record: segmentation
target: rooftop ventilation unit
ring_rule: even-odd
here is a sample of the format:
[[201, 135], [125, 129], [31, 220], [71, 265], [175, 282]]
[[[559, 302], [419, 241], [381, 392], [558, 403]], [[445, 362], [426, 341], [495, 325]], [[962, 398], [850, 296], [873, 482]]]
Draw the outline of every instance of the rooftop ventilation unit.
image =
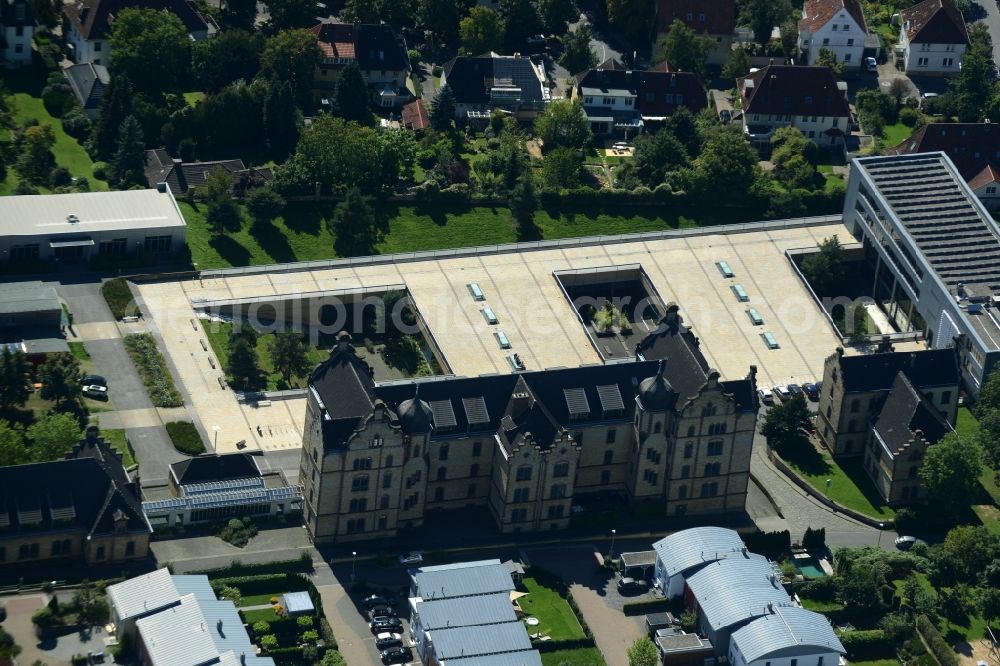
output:
[[79, 217], [75, 214], [69, 214], [67, 217], [67, 222], [71, 224], [78, 224], [80, 220], [79, 221]]

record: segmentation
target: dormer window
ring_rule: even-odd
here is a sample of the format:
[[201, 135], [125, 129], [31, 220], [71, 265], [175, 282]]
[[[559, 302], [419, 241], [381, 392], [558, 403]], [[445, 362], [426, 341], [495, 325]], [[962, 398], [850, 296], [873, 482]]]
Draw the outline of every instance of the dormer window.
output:
[[835, 22], [832, 26], [832, 31], [837, 31], [838, 29], [838, 24], [835, 24]]

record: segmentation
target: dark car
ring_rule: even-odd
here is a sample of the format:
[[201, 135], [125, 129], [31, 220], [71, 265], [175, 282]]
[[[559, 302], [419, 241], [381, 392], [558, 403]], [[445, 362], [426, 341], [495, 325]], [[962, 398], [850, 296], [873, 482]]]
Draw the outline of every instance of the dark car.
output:
[[381, 659], [384, 664], [391, 664], [409, 662], [412, 658], [412, 653], [408, 648], [399, 646], [388, 649], [381, 652]]
[[393, 607], [386, 605], [377, 605], [369, 609], [369, 618], [373, 620], [380, 617], [385, 617], [390, 618], [397, 617], [397, 612]]
[[803, 395], [803, 391], [802, 387], [797, 384], [788, 384], [787, 388], [792, 397], [795, 397]]
[[380, 652], [394, 647], [398, 647], [402, 646], [402, 637], [399, 633], [385, 632], [377, 635], [375, 641], [375, 646]]
[[95, 385], [107, 388], [107, 383], [106, 379], [102, 376], [96, 375], [85, 375], [81, 380], [81, 384], [85, 386]]
[[619, 592], [625, 594], [642, 592], [648, 589], [649, 585], [645, 580], [639, 580], [629, 577], [624, 577], [619, 580], [617, 585]]
[[363, 600], [364, 606], [368, 609], [378, 606], [388, 606], [389, 602], [387, 598], [377, 595], [370, 595]]
[[370, 626], [372, 633], [397, 632], [402, 631], [402, 621], [397, 617], [392, 617], [380, 616], [382, 617], [377, 617], [371, 621]]
[[817, 401], [819, 398], [819, 390], [816, 384], [811, 383], [807, 383], [802, 386], [802, 388], [807, 397], [812, 401]]

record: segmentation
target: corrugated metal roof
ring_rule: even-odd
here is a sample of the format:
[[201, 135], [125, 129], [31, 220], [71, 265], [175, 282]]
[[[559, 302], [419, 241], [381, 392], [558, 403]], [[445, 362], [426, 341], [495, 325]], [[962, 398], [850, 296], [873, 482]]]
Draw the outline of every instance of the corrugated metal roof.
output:
[[744, 544], [738, 533], [732, 530], [718, 527], [697, 527], [674, 533], [655, 543], [654, 548], [667, 576], [673, 576], [697, 566], [723, 558], [744, 548]]
[[428, 634], [433, 645], [436, 658], [442, 661], [451, 658], [485, 656], [530, 650], [532, 646], [524, 625], [516, 621], [508, 623], [491, 626], [488, 632], [476, 627], [465, 627], [436, 630]]
[[199, 666], [210, 663], [220, 656], [211, 633], [216, 630], [206, 621], [199, 603], [193, 595], [185, 595], [180, 604], [145, 618], [139, 619], [136, 623], [139, 636], [151, 666]]
[[303, 613], [313, 611], [314, 607], [312, 601], [308, 592], [301, 591], [297, 592], [285, 593], [283, 596], [287, 612], [291, 614], [298, 613]]
[[[17, 236], [80, 234], [115, 230], [149, 228], [184, 227], [185, 222], [169, 192], [162, 193], [154, 189], [120, 191], [60, 194], [40, 196], [8, 196], [0, 198], [0, 235]], [[68, 221], [69, 215], [75, 215], [78, 221], [72, 223]]]
[[516, 615], [508, 592], [503, 592], [495, 594], [418, 602], [415, 607], [422, 626], [427, 630], [447, 628], [495, 624], [516, 621]]
[[425, 600], [434, 599], [441, 599], [506, 592], [514, 589], [511, 575], [498, 559], [418, 568], [411, 574], [416, 592], [413, 596], [421, 597]]
[[514, 652], [487, 656], [452, 659], [441, 663], [441, 666], [541, 666], [542, 662], [538, 650], [528, 651]]
[[749, 553], [744, 557], [725, 559], [712, 563], [688, 577], [686, 581], [699, 606], [704, 617], [713, 630], [729, 627], [746, 620], [772, 612], [770, 608], [792, 604], [791, 598], [781, 586], [779, 578], [775, 576], [772, 563], [760, 555]]
[[10, 283], [0, 289], [0, 313], [15, 313], [60, 310], [61, 306], [56, 292], [54, 288], [37, 281]]
[[199, 601], [215, 601], [217, 598], [212, 588], [206, 575], [172, 575], [172, 579], [180, 597], [189, 594], [194, 594]]
[[109, 586], [106, 591], [119, 619], [123, 620], [156, 611], [178, 601], [179, 595], [168, 569], [164, 568]]
[[844, 654], [845, 650], [827, 619], [821, 614], [798, 607], [778, 607], [774, 613], [760, 617], [734, 632], [731, 639], [748, 664], [781, 651], [781, 657], [822, 652], [833, 652]]

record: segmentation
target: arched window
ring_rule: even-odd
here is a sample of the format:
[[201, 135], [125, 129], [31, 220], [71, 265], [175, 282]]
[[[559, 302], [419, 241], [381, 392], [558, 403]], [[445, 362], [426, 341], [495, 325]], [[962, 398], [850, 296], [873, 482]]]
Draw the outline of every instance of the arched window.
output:
[[654, 424], [654, 433], [658, 435], [661, 431], [662, 426], [661, 422], [657, 421]]

